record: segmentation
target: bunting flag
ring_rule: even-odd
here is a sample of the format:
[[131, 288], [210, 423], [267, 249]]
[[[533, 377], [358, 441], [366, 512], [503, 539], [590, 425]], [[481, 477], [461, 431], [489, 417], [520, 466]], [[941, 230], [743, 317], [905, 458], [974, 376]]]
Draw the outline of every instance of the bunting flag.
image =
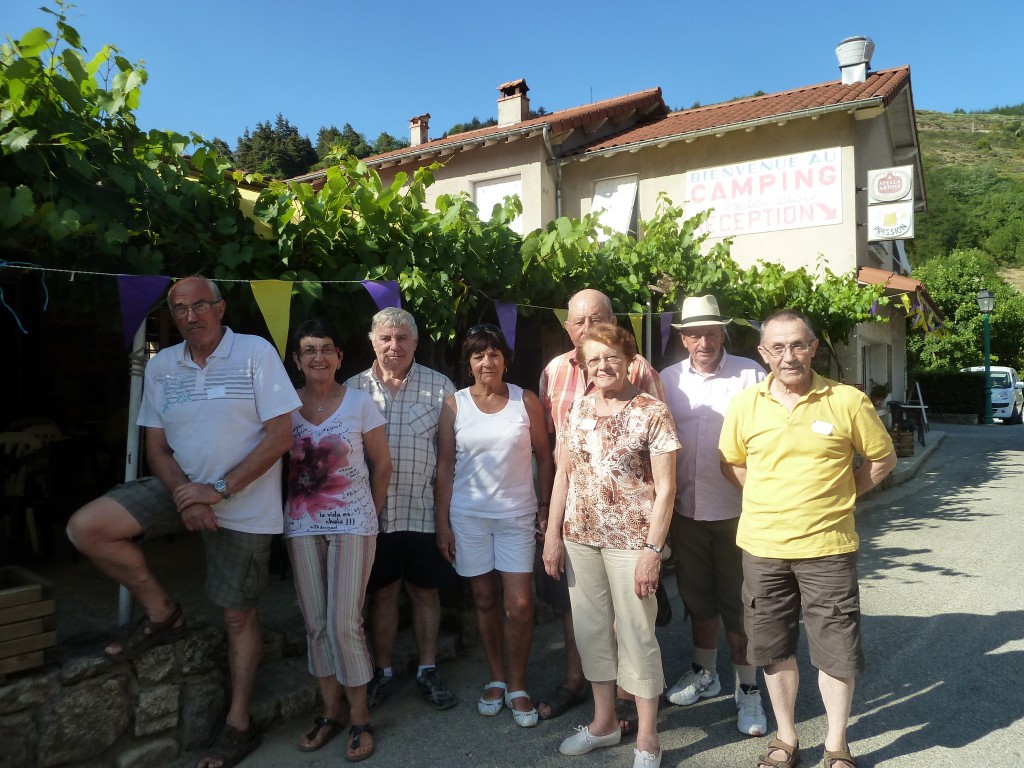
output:
[[661, 353], [663, 357], [666, 352], [668, 343], [670, 339], [672, 330], [671, 325], [672, 317], [674, 313], [671, 311], [665, 311], [661, 313]]
[[517, 304], [505, 302], [495, 301], [495, 306], [501, 329], [504, 336], [509, 347], [514, 351], [517, 325]]
[[629, 313], [629, 317], [633, 332], [636, 339], [637, 346], [639, 349], [642, 345], [643, 340], [642, 331], [642, 326], [643, 314], [635, 313]]
[[564, 326], [567, 321], [568, 313], [568, 308], [557, 308], [552, 310], [561, 325]]
[[251, 289], [280, 355], [283, 361], [286, 353], [289, 323], [290, 305], [293, 282], [278, 280], [260, 280], [250, 282]]
[[117, 280], [125, 347], [130, 349], [137, 331], [142, 324], [152, 308], [162, 295], [171, 281], [171, 277], [157, 276], [118, 275]]
[[380, 281], [362, 280], [360, 282], [373, 299], [378, 309], [383, 309], [389, 307], [401, 308], [401, 303], [400, 290], [397, 281]]
[[920, 293], [914, 292], [914, 301], [912, 301], [910, 295], [905, 293], [900, 296], [900, 300], [910, 320], [912, 329], [922, 329], [926, 335], [932, 335], [938, 337], [945, 335], [946, 331], [938, 317], [930, 305], [921, 299]]

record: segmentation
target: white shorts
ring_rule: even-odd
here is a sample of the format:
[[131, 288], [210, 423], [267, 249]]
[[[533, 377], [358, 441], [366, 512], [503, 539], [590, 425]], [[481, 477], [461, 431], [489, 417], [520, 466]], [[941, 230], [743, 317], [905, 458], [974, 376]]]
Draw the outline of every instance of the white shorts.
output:
[[536, 516], [533, 512], [509, 518], [490, 518], [465, 515], [453, 510], [450, 514], [449, 522], [454, 538], [456, 551], [454, 565], [456, 572], [463, 577], [479, 576], [494, 570], [509, 573], [533, 573], [535, 549], [535, 526]]

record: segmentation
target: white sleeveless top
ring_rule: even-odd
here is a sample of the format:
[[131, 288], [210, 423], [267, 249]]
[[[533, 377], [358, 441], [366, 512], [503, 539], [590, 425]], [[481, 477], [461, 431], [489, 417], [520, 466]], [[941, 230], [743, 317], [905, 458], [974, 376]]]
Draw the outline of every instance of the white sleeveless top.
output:
[[537, 499], [534, 487], [530, 420], [523, 402], [523, 389], [508, 383], [509, 399], [507, 404], [499, 413], [487, 414], [479, 410], [468, 388], [456, 392], [457, 415], [455, 421], [456, 459], [451, 510], [470, 517], [507, 518], [537, 513]]

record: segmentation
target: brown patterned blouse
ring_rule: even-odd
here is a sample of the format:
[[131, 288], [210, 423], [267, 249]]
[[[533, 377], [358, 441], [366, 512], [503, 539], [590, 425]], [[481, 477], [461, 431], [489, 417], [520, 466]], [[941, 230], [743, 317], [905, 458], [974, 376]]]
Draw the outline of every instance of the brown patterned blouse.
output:
[[594, 394], [586, 395], [571, 404], [559, 438], [569, 457], [569, 487], [563, 529], [563, 539], [580, 544], [605, 548], [633, 550], [642, 548], [646, 540], [655, 492], [650, 456], [678, 450], [681, 446], [676, 434], [673, 417], [665, 404], [645, 393], [638, 393], [618, 414], [606, 417], [597, 417]]

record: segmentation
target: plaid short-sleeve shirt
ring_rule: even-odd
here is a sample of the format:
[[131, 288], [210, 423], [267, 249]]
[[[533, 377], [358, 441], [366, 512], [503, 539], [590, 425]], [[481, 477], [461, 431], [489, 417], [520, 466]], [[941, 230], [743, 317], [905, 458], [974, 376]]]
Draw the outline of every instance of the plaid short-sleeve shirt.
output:
[[387, 421], [385, 428], [391, 456], [393, 469], [385, 506], [380, 517], [380, 533], [407, 531], [435, 533], [434, 484], [436, 473], [438, 424], [444, 400], [455, 392], [455, 387], [446, 376], [429, 368], [413, 363], [397, 394], [393, 396], [377, 375], [376, 361], [371, 368], [347, 380], [346, 385], [369, 393]]

